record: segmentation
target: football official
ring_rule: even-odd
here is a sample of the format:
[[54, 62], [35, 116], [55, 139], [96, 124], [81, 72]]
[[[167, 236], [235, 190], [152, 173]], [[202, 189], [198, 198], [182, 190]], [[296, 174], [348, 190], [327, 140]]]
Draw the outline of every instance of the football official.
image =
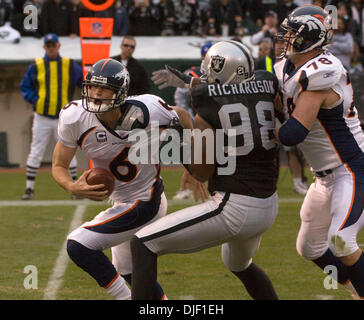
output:
[[[35, 179], [46, 149], [51, 138], [57, 139], [57, 130], [59, 113], [62, 107], [72, 100], [76, 85], [81, 87], [82, 81], [82, 68], [70, 58], [61, 57], [59, 53], [61, 45], [56, 34], [51, 33], [44, 36], [44, 46], [45, 54], [42, 58], [37, 58], [29, 67], [21, 83], [21, 92], [25, 100], [33, 105], [34, 115], [32, 130], [32, 140], [30, 152], [28, 156], [26, 170], [26, 188], [21, 200], [32, 200], [34, 196], [34, 189]], [[73, 179], [77, 179], [76, 163], [76, 158], [74, 158], [69, 169]]]

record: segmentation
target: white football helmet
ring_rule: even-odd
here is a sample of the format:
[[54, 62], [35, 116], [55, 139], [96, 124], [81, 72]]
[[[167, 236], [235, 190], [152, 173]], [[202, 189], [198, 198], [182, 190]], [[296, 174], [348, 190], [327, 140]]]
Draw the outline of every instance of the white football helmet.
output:
[[249, 50], [246, 46], [239, 42], [231, 40], [226, 41], [221, 41], [213, 45], [208, 51], [201, 65], [201, 70], [202, 74], [201, 79], [207, 81], [208, 83], [235, 84], [250, 80], [254, 78], [254, 60]]

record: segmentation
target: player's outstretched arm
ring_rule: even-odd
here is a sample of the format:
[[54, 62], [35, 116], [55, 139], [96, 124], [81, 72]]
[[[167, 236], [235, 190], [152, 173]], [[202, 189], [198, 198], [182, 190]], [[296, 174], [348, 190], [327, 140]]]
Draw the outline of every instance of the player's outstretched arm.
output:
[[201, 83], [199, 79], [190, 76], [185, 74], [174, 68], [166, 65], [164, 69], [153, 71], [151, 79], [156, 86], [158, 86], [158, 89], [163, 89], [168, 87], [187, 88], [191, 88], [197, 84]]
[[53, 153], [52, 168], [52, 173], [53, 177], [58, 184], [66, 190], [69, 194], [97, 201], [102, 201], [108, 197], [108, 191], [96, 191], [105, 186], [103, 184], [97, 185], [88, 185], [86, 181], [87, 174], [91, 171], [89, 170], [85, 171], [76, 182], [73, 181], [69, 173], [69, 165], [76, 152], [77, 148], [71, 148], [64, 146], [59, 140], [56, 145]]

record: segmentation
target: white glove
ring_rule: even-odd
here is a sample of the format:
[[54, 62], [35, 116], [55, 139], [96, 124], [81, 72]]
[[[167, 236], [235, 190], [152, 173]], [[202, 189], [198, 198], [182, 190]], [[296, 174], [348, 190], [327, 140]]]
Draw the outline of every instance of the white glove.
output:
[[166, 64], [165, 69], [158, 70], [153, 72], [152, 75], [151, 79], [155, 85], [157, 85], [159, 90], [169, 87], [171, 87], [188, 88], [191, 81], [192, 77], [188, 76], [177, 70], [167, 65]]

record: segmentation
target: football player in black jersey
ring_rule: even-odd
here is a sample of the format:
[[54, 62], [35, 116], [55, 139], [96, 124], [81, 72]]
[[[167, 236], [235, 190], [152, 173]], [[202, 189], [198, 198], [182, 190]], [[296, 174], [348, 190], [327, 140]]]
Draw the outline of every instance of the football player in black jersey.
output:
[[[159, 77], [155, 77], [155, 84], [167, 84], [168, 86], [191, 87], [192, 103], [197, 112], [194, 122], [194, 129], [213, 131], [214, 143], [209, 145], [204, 139], [197, 145], [202, 146], [202, 163], [184, 164], [189, 173], [200, 181], [209, 181], [208, 186], [211, 196], [206, 202], [170, 214], [153, 223], [137, 232], [131, 242], [133, 264], [132, 281], [132, 299], [151, 299], [154, 285], [157, 279], [157, 256], [169, 253], [188, 253], [219, 245], [222, 246], [222, 259], [227, 268], [240, 279], [253, 299], [279, 299], [267, 274], [251, 261], [258, 249], [263, 233], [269, 229], [275, 220], [278, 210], [278, 199], [276, 191], [277, 170], [276, 165], [276, 142], [274, 137], [275, 123], [274, 109], [279, 100], [277, 78], [272, 74], [263, 70], [254, 72], [254, 62], [249, 50], [241, 43], [233, 41], [220, 41], [210, 48], [202, 64], [201, 69], [203, 74], [200, 79], [191, 78], [170, 67], [160, 72]], [[206, 158], [213, 145], [214, 149], [215, 163], [209, 163]], [[196, 151], [195, 146], [191, 150], [191, 160]], [[230, 164], [234, 164], [233, 171]]]

